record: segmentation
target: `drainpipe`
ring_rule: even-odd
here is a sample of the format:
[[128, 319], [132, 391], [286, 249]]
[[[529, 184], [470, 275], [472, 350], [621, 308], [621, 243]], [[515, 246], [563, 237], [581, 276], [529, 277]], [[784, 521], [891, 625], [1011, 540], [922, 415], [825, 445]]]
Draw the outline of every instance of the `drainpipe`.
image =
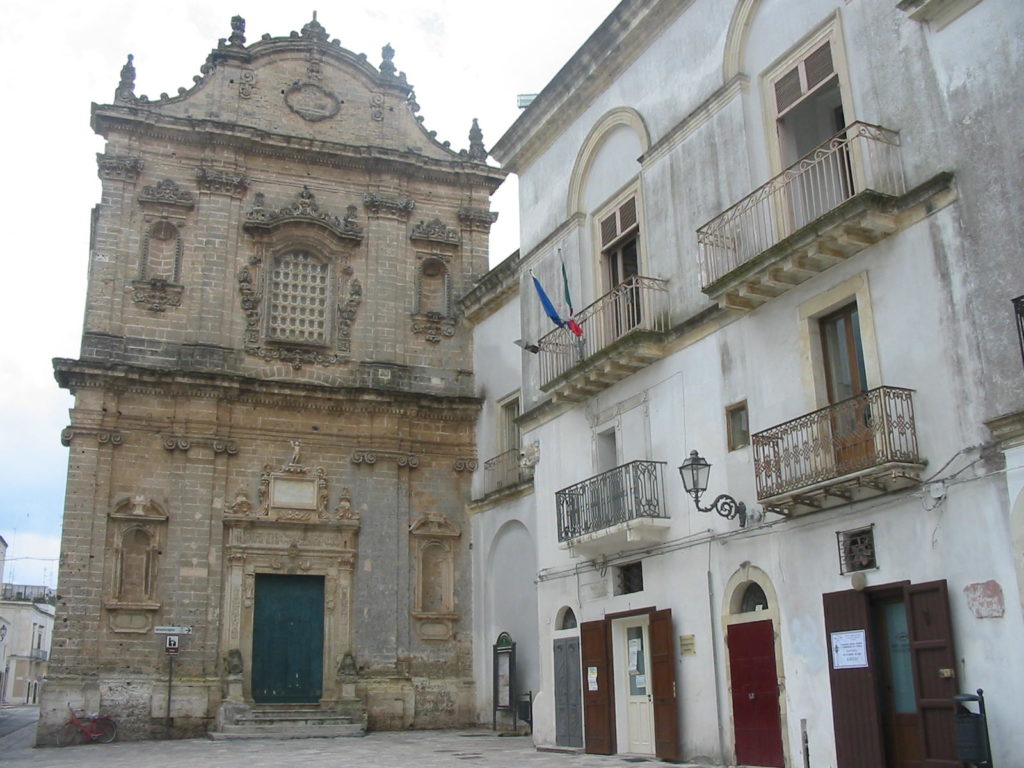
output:
[[[718, 648], [715, 629], [716, 625], [714, 598], [712, 586], [712, 575], [709, 567], [706, 573], [707, 577], [710, 628], [713, 659], [714, 681], [716, 704], [716, 712], [718, 727], [718, 735], [720, 754], [721, 765], [726, 765], [724, 735], [721, 711], [722, 705], [718, 673], [719, 667]], [[709, 540], [709, 561], [710, 559], [710, 542]]]

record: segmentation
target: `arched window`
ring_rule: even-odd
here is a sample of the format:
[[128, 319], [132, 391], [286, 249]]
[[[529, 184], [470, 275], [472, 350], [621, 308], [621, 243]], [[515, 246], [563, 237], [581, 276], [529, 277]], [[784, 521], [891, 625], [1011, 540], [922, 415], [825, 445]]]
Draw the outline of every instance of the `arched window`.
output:
[[565, 630], [576, 629], [578, 626], [577, 619], [573, 610], [569, 607], [563, 608], [556, 625], [556, 630]]
[[740, 613], [744, 613], [753, 612], [759, 610], [766, 610], [768, 607], [768, 600], [761, 586], [754, 582], [750, 582], [744, 591], [740, 606]]

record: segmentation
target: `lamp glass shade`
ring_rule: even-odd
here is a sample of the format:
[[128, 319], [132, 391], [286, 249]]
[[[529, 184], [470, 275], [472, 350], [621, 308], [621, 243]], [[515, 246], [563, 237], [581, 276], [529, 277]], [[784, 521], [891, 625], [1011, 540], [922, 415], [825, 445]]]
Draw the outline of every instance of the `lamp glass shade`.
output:
[[711, 465], [694, 450], [679, 468], [684, 488], [690, 494], [701, 494], [707, 489]]

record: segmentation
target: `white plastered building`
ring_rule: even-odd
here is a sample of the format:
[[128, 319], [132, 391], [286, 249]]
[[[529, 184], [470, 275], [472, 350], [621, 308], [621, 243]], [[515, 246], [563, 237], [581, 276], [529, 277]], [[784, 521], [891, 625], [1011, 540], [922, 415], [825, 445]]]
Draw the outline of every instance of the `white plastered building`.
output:
[[[502, 632], [517, 644], [513, 696], [530, 695], [536, 744], [725, 765], [852, 766], [957, 765], [952, 696], [984, 688], [995, 764], [1011, 764], [1024, 748], [1014, 715], [1024, 676], [1020, 664], [1024, 506], [1021, 443], [1024, 388], [1013, 298], [1024, 293], [1021, 130], [1017, 120], [1024, 6], [1013, 1], [861, 0], [639, 0], [621, 3], [496, 144], [491, 154], [520, 179], [521, 248], [460, 301], [475, 330], [477, 388], [483, 399], [473, 503], [475, 670], [479, 719], [510, 724], [507, 711], [493, 712], [494, 645]], [[551, 325], [531, 281], [534, 274], [566, 320], [568, 290], [582, 335]], [[713, 466], [696, 504], [677, 470], [695, 451]]]

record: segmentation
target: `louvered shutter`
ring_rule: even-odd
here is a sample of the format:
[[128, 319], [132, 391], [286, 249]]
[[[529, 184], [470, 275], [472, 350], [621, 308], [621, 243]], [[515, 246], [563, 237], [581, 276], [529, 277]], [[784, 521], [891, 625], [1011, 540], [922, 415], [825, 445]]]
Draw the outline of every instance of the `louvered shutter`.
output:
[[638, 223], [636, 197], [630, 197], [611, 214], [600, 221], [601, 237], [602, 248], [606, 247], [620, 237], [636, 227]]
[[774, 82], [774, 89], [778, 115], [782, 114], [821, 85], [831, 79], [835, 71], [830, 42], [826, 42], [810, 53]]

